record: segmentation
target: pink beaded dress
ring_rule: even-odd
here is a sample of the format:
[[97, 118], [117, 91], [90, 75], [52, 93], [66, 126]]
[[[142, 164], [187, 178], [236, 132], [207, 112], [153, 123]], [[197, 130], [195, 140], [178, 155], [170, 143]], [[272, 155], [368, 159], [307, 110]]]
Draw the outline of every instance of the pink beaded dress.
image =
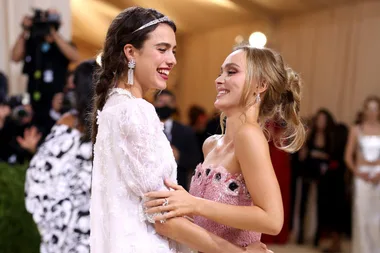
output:
[[[253, 205], [252, 200], [245, 184], [242, 174], [233, 175], [224, 168], [220, 166], [204, 166], [200, 163], [197, 167], [191, 181], [190, 193], [194, 196], [226, 204], [244, 206], [248, 206]], [[260, 241], [261, 235], [262, 234], [251, 231], [242, 230], [226, 226], [212, 221], [200, 216], [194, 216], [194, 223], [234, 244], [239, 246], [244, 247], [255, 242]]]

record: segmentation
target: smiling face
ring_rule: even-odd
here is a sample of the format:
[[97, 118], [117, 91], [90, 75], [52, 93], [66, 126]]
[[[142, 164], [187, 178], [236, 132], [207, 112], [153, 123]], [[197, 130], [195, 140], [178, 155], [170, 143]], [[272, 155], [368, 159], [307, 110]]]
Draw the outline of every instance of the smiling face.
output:
[[[135, 54], [127, 56], [128, 58], [132, 57], [136, 63], [134, 74], [135, 85], [141, 86], [142, 90], [156, 89], [161, 90], [165, 89], [170, 72], [177, 62], [175, 57], [176, 43], [175, 33], [169, 25], [165, 24], [160, 24], [155, 30], [150, 33], [148, 39], [144, 42], [143, 47], [139, 50], [135, 50]], [[128, 50], [128, 47], [123, 50]]]
[[215, 81], [217, 93], [216, 100], [214, 104], [216, 108], [224, 112], [229, 111], [236, 109], [239, 110], [241, 107], [239, 102], [240, 102], [246, 79], [246, 57], [244, 51], [238, 50], [230, 54], [226, 59], [223, 64], [221, 68], [221, 73]]

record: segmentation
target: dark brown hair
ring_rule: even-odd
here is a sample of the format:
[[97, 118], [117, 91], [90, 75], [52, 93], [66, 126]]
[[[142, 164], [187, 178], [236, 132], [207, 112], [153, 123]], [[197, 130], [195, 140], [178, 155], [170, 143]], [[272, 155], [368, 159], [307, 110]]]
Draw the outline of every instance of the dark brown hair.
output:
[[[132, 7], [124, 10], [114, 19], [108, 29], [100, 62], [101, 67], [98, 70], [94, 77], [95, 87], [94, 103], [92, 121], [92, 141], [95, 142], [98, 126], [97, 128], [96, 117], [97, 111], [102, 109], [106, 101], [106, 99], [109, 89], [113, 87], [115, 81], [124, 76], [127, 69], [128, 62], [123, 49], [126, 44], [131, 44], [137, 49], [141, 49], [143, 46], [145, 41], [149, 38], [149, 34], [155, 30], [159, 24], [152, 25], [136, 32], [137, 29], [153, 20], [164, 17], [164, 15], [153, 9], [148, 9], [140, 7]], [[164, 21], [163, 23], [168, 24], [176, 33], [176, 25], [171, 21]]]
[[74, 90], [76, 98], [76, 107], [77, 115], [79, 123], [83, 128], [84, 132], [81, 140], [86, 142], [91, 140], [91, 126], [88, 115], [90, 115], [92, 106], [91, 105], [93, 94], [93, 75], [97, 65], [94, 60], [88, 60], [79, 64], [76, 68], [73, 73], [74, 77], [73, 81], [75, 86]]
[[323, 133], [325, 144], [325, 149], [329, 155], [333, 153], [335, 148], [334, 137], [335, 133], [336, 125], [334, 118], [331, 112], [324, 108], [320, 108], [316, 113], [312, 119], [311, 127], [310, 131], [311, 130], [308, 138], [307, 143], [309, 147], [313, 146], [315, 141], [316, 135], [318, 131], [317, 126], [317, 122], [319, 118], [320, 115], [324, 115], [326, 118], [326, 125], [324, 131], [323, 129]]

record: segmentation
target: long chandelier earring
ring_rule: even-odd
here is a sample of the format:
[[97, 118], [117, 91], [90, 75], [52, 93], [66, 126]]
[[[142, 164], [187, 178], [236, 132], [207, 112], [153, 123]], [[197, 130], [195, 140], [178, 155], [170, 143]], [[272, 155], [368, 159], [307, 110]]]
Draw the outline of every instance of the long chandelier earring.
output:
[[134, 72], [134, 71], [136, 64], [134, 60], [135, 59], [131, 59], [128, 63], [128, 77], [127, 84], [132, 86], [134, 82], [134, 76], [133, 78]]

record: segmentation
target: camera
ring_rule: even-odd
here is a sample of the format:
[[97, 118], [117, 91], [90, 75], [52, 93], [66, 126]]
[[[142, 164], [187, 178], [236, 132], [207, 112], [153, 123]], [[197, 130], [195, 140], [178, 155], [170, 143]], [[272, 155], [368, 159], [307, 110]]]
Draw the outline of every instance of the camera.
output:
[[56, 13], [50, 13], [49, 11], [45, 10], [37, 9], [33, 9], [34, 13], [34, 15], [32, 19], [32, 25], [30, 29], [30, 34], [31, 38], [40, 39], [44, 38], [45, 36], [50, 34], [50, 30], [52, 27], [56, 30], [58, 30], [60, 26], [60, 15]]
[[31, 116], [31, 112], [27, 110], [25, 106], [24, 105], [20, 105], [13, 108], [11, 116], [14, 121], [19, 125], [22, 125], [24, 119]]
[[28, 93], [25, 94], [12, 96], [8, 98], [7, 97], [6, 103], [11, 109], [11, 119], [18, 125], [22, 125], [27, 121], [29, 121], [29, 119], [32, 115], [32, 113], [33, 113], [29, 104], [30, 102], [30, 97]]

